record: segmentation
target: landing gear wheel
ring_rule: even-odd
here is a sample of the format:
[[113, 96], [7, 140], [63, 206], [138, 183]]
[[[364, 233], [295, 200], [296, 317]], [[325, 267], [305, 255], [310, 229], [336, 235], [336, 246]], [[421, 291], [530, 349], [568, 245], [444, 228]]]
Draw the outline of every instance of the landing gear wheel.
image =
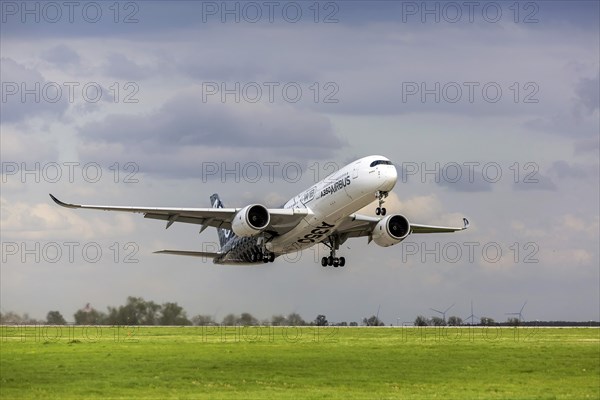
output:
[[270, 253], [268, 259], [269, 262], [274, 262], [275, 258], [275, 254], [274, 253]]
[[333, 235], [328, 237], [328, 241], [324, 241], [322, 242], [325, 246], [329, 248], [331, 254], [327, 257], [321, 257], [321, 264], [323, 267], [328, 266], [332, 266], [336, 268], [341, 266], [342, 267], [344, 266], [346, 261], [344, 257], [339, 257], [341, 258], [336, 257], [336, 252], [339, 248], [340, 240], [339, 236]]
[[381, 206], [385, 203], [385, 199], [388, 195], [388, 192], [382, 192], [378, 191], [374, 194], [377, 198], [378, 202], [378, 206], [376, 209], [376, 215], [380, 215], [384, 216], [386, 213], [386, 209]]

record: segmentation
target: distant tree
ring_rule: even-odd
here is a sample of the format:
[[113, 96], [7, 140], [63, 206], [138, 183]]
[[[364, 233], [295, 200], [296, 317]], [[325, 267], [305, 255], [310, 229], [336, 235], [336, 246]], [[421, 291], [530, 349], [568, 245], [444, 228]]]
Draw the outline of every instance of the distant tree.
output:
[[192, 317], [191, 321], [193, 325], [200, 326], [208, 326], [215, 325], [216, 323], [211, 315], [197, 315], [193, 317]]
[[178, 326], [187, 325], [191, 325], [191, 322], [187, 318], [186, 314], [182, 307], [175, 303], [167, 302], [169, 303], [164, 303], [160, 309], [160, 316], [158, 321], [160, 325], [174, 325]]
[[18, 314], [14, 312], [11, 311], [3, 313], [0, 313], [0, 324], [20, 324], [22, 320], [22, 317]]
[[66, 321], [59, 311], [49, 311], [47, 315], [46, 320], [47, 324], [54, 325], [65, 325]]
[[495, 325], [495, 320], [489, 317], [481, 317], [480, 320], [480, 324], [483, 326], [490, 326]]
[[299, 314], [295, 313], [290, 313], [287, 317], [287, 321], [290, 326], [301, 326], [306, 325], [306, 323]]
[[258, 320], [249, 313], [246, 312], [241, 314], [237, 321], [236, 321], [238, 325], [249, 326], [258, 324]]
[[224, 317], [222, 321], [222, 325], [228, 326], [232, 326], [236, 325], [237, 320], [238, 322], [239, 317], [234, 314], [230, 313]]
[[287, 319], [282, 315], [273, 315], [271, 319], [271, 325], [276, 326], [283, 326], [288, 325]]
[[358, 323], [354, 321], [353, 321], [349, 323], [349, 326], [355, 327], [358, 326]]
[[455, 316], [451, 316], [448, 320], [448, 325], [451, 326], [460, 326], [463, 324], [463, 320], [459, 317]]
[[367, 318], [363, 318], [363, 324], [367, 326], [382, 326], [385, 324], [374, 315], [370, 316], [372, 317]]
[[23, 324], [32, 325], [43, 324], [45, 321], [40, 321], [30, 317], [26, 312], [22, 315], [11, 311], [0, 315], [0, 323], [5, 324]]
[[517, 326], [521, 325], [521, 320], [520, 322], [519, 318], [513, 317], [512, 318], [508, 318], [507, 323], [508, 325], [513, 326]]
[[328, 324], [328, 322], [325, 315], [320, 314], [320, 315], [317, 316], [314, 322], [315, 322], [315, 325], [320, 326], [327, 326]]
[[417, 326], [428, 326], [428, 322], [426, 318], [424, 316], [420, 315], [418, 316], [417, 316], [414, 322], [414, 325]]
[[335, 325], [340, 326], [348, 326], [348, 323], [346, 321], [342, 321], [344, 322], [341, 322]]
[[74, 315], [74, 319], [76, 324], [81, 325], [100, 325], [108, 323], [106, 314], [103, 313], [93, 308], [87, 310], [81, 309], [77, 311]]
[[107, 321], [109, 324], [120, 325], [157, 325], [159, 322], [159, 313], [161, 309], [161, 306], [151, 301], [146, 301], [140, 297], [128, 296], [125, 306], [113, 307], [108, 307], [108, 312]]
[[446, 326], [446, 321], [443, 319], [439, 317], [432, 317], [431, 320], [431, 324], [434, 326]]

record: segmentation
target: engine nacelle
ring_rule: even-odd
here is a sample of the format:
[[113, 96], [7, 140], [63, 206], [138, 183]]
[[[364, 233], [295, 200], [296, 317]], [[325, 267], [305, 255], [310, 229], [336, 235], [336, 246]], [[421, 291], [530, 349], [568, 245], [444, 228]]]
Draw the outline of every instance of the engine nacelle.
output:
[[243, 237], [248, 237], [256, 235], [263, 231], [270, 223], [270, 215], [268, 211], [264, 206], [257, 204], [253, 205], [250, 205], [243, 208], [236, 214], [231, 224], [233, 232], [238, 236]]
[[410, 223], [403, 215], [388, 215], [377, 223], [372, 233], [372, 238], [375, 243], [380, 246], [385, 247], [391, 246], [401, 242], [403, 240], [410, 234]]

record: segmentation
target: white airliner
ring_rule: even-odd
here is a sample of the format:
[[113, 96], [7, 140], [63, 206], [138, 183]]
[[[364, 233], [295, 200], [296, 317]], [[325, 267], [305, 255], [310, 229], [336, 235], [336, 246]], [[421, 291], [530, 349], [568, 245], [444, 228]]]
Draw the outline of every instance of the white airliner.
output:
[[[386, 247], [399, 243], [412, 233], [437, 233], [461, 231], [468, 228], [468, 220], [463, 217], [463, 227], [445, 227], [410, 223], [403, 215], [386, 215], [386, 209], [382, 207], [385, 199], [397, 182], [397, 170], [387, 157], [375, 155], [362, 158], [340, 169], [291, 199], [280, 208], [269, 209], [259, 204], [253, 204], [240, 208], [225, 208], [216, 193], [210, 197], [213, 208], [162, 208], [68, 204], [60, 201], [50, 193], [51, 198], [59, 205], [70, 208], [80, 208], [137, 213], [143, 213], [145, 218], [165, 220], [167, 229], [175, 222], [191, 223], [201, 225], [200, 233], [209, 226], [217, 228], [221, 249], [215, 253], [211, 252], [172, 250], [162, 250], [155, 253], [204, 257], [211, 257], [215, 264], [249, 264], [273, 262], [276, 257], [301, 250], [322, 243], [330, 249], [330, 256], [321, 258], [322, 266], [345, 266], [345, 258], [335, 256], [339, 246], [349, 238], [367, 236], [369, 244], [372, 240], [380, 246]], [[358, 210], [372, 203], [378, 199], [377, 217], [355, 214]]]

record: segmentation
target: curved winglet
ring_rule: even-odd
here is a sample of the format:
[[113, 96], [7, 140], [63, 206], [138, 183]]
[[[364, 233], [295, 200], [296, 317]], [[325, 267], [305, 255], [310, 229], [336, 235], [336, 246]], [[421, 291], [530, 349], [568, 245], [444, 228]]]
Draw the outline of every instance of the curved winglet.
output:
[[49, 194], [49, 195], [54, 202], [59, 205], [63, 207], [70, 208], [78, 208], [81, 206], [73, 204], [65, 203], [61, 201], [51, 194]]
[[469, 221], [468, 220], [468, 219], [463, 217], [464, 226], [463, 229], [467, 229], [470, 225]]

